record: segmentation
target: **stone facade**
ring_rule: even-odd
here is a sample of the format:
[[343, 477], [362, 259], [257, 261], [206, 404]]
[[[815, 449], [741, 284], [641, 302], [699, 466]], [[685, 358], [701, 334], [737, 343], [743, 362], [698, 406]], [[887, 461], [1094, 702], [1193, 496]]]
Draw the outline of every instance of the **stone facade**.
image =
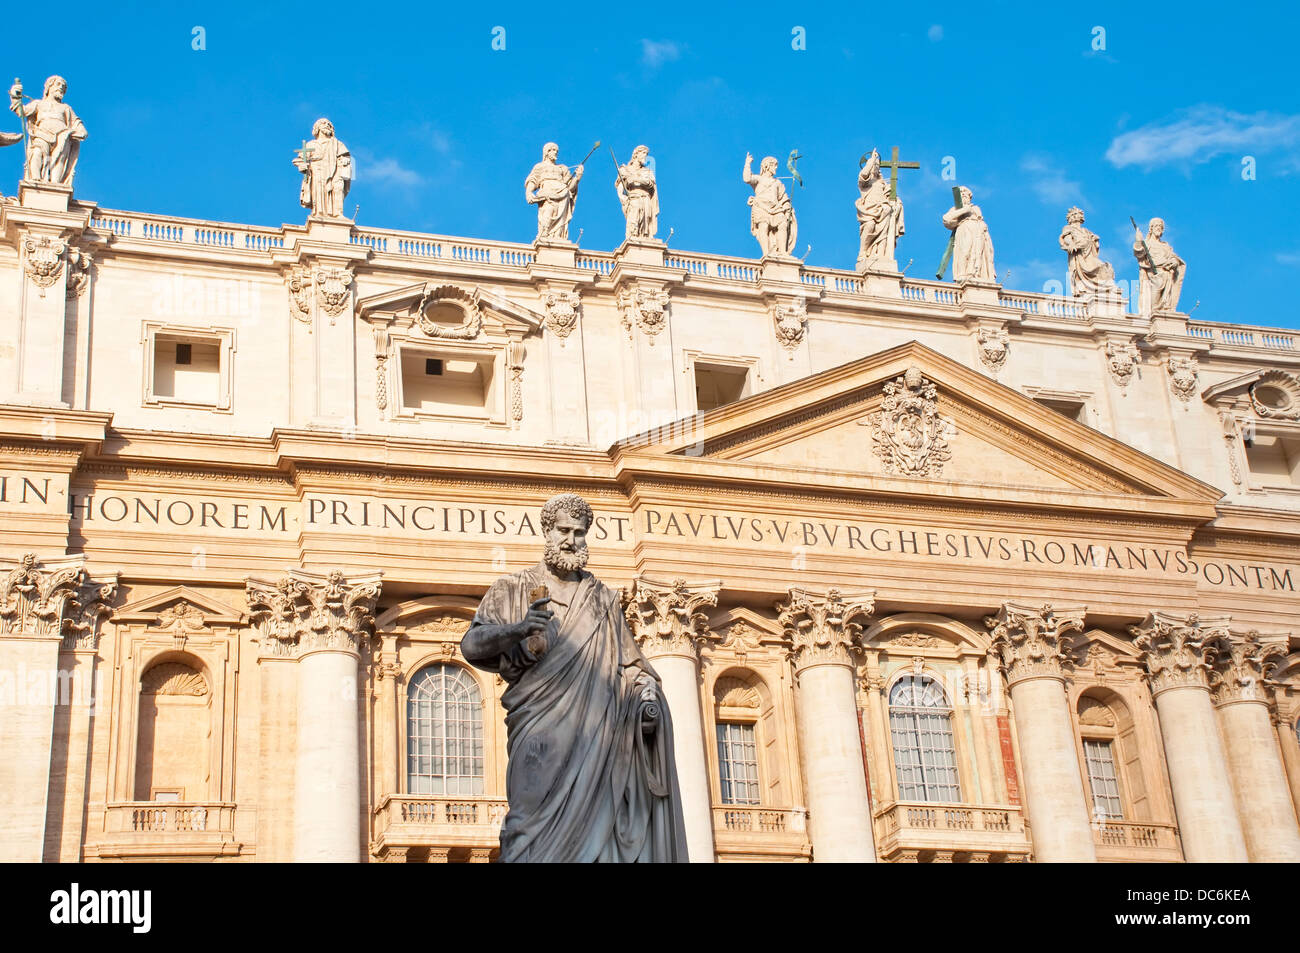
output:
[[[547, 237], [527, 245], [360, 228], [337, 216], [272, 229], [111, 211], [47, 183], [28, 182], [0, 210], [0, 606], [0, 671], [12, 689], [0, 781], [8, 805], [0, 838], [7, 859], [492, 860], [505, 801], [503, 683], [465, 665], [457, 647], [478, 599], [495, 577], [538, 560], [538, 506], [554, 492], [579, 491], [594, 505], [591, 571], [627, 592], [629, 620], [664, 681], [675, 724], [690, 846], [696, 860], [1300, 860], [1300, 631], [1300, 352], [1291, 333], [999, 288], [816, 268], [777, 254], [757, 261], [675, 251], [646, 236], [603, 254]], [[923, 735], [944, 749], [941, 777], [916, 768], [908, 745]], [[425, 745], [432, 733], [460, 745], [454, 767]]]

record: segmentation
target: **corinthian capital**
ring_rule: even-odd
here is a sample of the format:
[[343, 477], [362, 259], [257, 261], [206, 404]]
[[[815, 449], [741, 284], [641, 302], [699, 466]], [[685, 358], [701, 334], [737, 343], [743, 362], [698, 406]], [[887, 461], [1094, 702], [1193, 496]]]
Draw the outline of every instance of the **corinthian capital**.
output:
[[291, 569], [288, 575], [279, 580], [247, 579], [246, 590], [251, 618], [260, 630], [263, 654], [275, 656], [299, 656], [311, 651], [330, 649], [360, 653], [374, 627], [374, 609], [381, 587], [379, 571], [346, 575], [338, 569], [327, 574]]
[[823, 595], [792, 587], [789, 591], [789, 602], [777, 604], [778, 621], [782, 625], [787, 642], [786, 651], [798, 671], [817, 664], [836, 664], [852, 666], [854, 653], [861, 647], [858, 642], [863, 626], [874, 610], [875, 591], [865, 591], [847, 594], [833, 588]]
[[685, 656], [697, 660], [699, 644], [707, 637], [707, 618], [699, 609], [706, 606], [716, 606], [721, 581], [713, 581], [691, 584], [680, 578], [669, 584], [641, 578], [634, 582], [631, 598], [625, 610], [629, 625], [647, 657], [652, 658], [670, 655]]
[[1280, 659], [1286, 656], [1288, 640], [1286, 635], [1264, 636], [1254, 630], [1244, 633], [1231, 633], [1207, 646], [1207, 653], [1212, 649], [1214, 657], [1207, 659], [1211, 665], [1208, 675], [1211, 692], [1216, 706], [1238, 702], [1256, 702], [1266, 705], [1270, 704], [1272, 692], [1268, 679]]
[[1153, 696], [1168, 689], [1182, 687], [1208, 687], [1208, 673], [1216, 653], [1215, 647], [1219, 640], [1228, 638], [1228, 617], [1202, 619], [1195, 612], [1183, 618], [1154, 611], [1141, 626], [1129, 626], [1136, 647], [1141, 651], [1146, 668], [1149, 686]]
[[984, 623], [990, 631], [994, 652], [1009, 684], [1031, 677], [1063, 678], [1063, 664], [1068, 664], [1071, 639], [1069, 633], [1082, 631], [1085, 606], [1054, 607], [1046, 605], [1036, 607], [1009, 603], [1004, 603], [996, 616], [985, 617]]
[[111, 612], [110, 602], [117, 592], [117, 574], [92, 577], [85, 568], [86, 558], [83, 554], [41, 560], [35, 553], [26, 553], [18, 560], [0, 560], [0, 636], [27, 636], [35, 638], [61, 638], [64, 648], [96, 648], [101, 619]]

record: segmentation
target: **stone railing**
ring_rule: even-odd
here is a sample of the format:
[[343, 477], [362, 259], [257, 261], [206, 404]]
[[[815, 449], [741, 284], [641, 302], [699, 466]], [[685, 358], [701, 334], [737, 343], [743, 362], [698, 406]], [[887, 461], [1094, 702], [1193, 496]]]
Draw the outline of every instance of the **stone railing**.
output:
[[229, 802], [116, 802], [107, 805], [104, 816], [104, 829], [101, 835], [87, 837], [87, 855], [105, 858], [136, 858], [179, 859], [239, 855], [242, 846], [235, 840], [236, 805]]
[[713, 807], [713, 826], [715, 847], [720, 858], [739, 861], [756, 860], [806, 860], [811, 854], [811, 846], [807, 831], [808, 823], [806, 810], [801, 808], [784, 808], [761, 805], [724, 805], [715, 803]]
[[1187, 336], [1210, 341], [1227, 346], [1252, 347], [1279, 350], [1297, 350], [1297, 335], [1271, 328], [1252, 326], [1228, 325], [1206, 322], [1193, 323], [1189, 321], [1187, 325]]
[[903, 279], [901, 286], [901, 295], [904, 300], [954, 306], [958, 304], [958, 292], [956, 286], [945, 282], [914, 279]]
[[689, 275], [735, 281], [754, 282], [759, 278], [760, 267], [754, 260], [724, 256], [690, 253], [680, 253], [668, 252], [664, 261], [668, 267], [685, 270]]
[[1022, 859], [1029, 854], [1029, 845], [1020, 808], [1010, 805], [985, 806], [981, 805], [896, 802], [882, 807], [875, 814], [878, 853], [885, 859], [916, 859], [918, 854], [968, 852], [989, 860]]
[[394, 255], [404, 257], [442, 259], [461, 262], [522, 268], [533, 262], [534, 252], [531, 245], [504, 242], [470, 241], [450, 237], [390, 230], [356, 229], [349, 240], [353, 244], [367, 247], [379, 255]]
[[713, 809], [715, 831], [741, 832], [762, 834], [803, 833], [806, 829], [806, 812], [802, 810], [745, 805], [719, 805]]
[[609, 253], [587, 252], [576, 255], [575, 266], [581, 269], [593, 271], [603, 276], [611, 275], [616, 262], [615, 256]]
[[1000, 291], [998, 297], [999, 305], [1019, 310], [1026, 314], [1081, 320], [1088, 318], [1088, 306], [1085, 301], [1063, 296], [1018, 291], [1012, 292]]
[[102, 233], [110, 234], [120, 239], [132, 239], [171, 244], [183, 244], [257, 252], [281, 249], [286, 245], [282, 229], [251, 226], [233, 225], [160, 216], [144, 216], [128, 212], [96, 209], [90, 222], [92, 228]]
[[1094, 824], [1094, 843], [1100, 860], [1130, 861], [1134, 860], [1177, 861], [1182, 860], [1177, 828], [1174, 824], [1112, 820], [1108, 820], [1103, 823]]

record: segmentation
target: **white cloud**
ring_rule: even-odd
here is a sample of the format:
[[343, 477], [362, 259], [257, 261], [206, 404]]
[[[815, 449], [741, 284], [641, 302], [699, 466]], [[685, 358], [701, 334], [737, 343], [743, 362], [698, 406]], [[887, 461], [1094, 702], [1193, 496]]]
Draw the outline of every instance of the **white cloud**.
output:
[[373, 159], [359, 166], [359, 176], [369, 180], [393, 185], [411, 187], [423, 184], [423, 177], [418, 173], [401, 165], [397, 160], [390, 158]]
[[675, 61], [681, 57], [681, 47], [677, 42], [669, 40], [659, 41], [643, 38], [641, 42], [642, 48], [642, 63], [652, 69], [657, 68], [666, 62]]
[[1008, 289], [1055, 294], [1063, 294], [1068, 286], [1064, 253], [1059, 260], [1049, 261], [1035, 258], [1026, 263], [1016, 264], [998, 270], [998, 278]]
[[938, 42], [942, 40], [943, 36], [943, 29], [942, 25], [936, 24], [929, 27], [927, 34], [928, 37], [931, 42]]
[[1300, 266], [1300, 250], [1286, 252], [1276, 252], [1275, 258], [1280, 264], [1291, 266]]
[[1117, 167], [1137, 165], [1147, 168], [1171, 164], [1203, 163], [1223, 154], [1293, 150], [1300, 145], [1300, 114], [1290, 115], [1265, 112], [1246, 114], [1229, 111], [1220, 106], [1199, 105], [1182, 111], [1173, 118], [1151, 123], [1119, 135], [1112, 141], [1106, 153], [1107, 160]]
[[1028, 154], [1021, 159], [1020, 170], [1028, 175], [1028, 184], [1041, 201], [1049, 205], [1082, 205], [1086, 204], [1078, 181], [1068, 179], [1062, 165], [1046, 156], [1035, 154]]

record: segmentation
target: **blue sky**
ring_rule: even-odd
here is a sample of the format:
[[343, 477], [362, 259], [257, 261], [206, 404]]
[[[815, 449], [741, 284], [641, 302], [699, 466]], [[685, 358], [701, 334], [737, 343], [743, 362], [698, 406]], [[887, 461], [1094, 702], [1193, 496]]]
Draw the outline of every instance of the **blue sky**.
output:
[[[992, 231], [999, 274], [1010, 287], [1034, 290], [1064, 279], [1064, 255], [1056, 244], [1067, 206], [1079, 204], [1121, 279], [1135, 277], [1128, 217], [1166, 219], [1166, 237], [1189, 265], [1181, 306], [1198, 318], [1299, 328], [1300, 99], [1293, 71], [1296, 6], [1182, 4], [1176, 13], [1146, 3], [725, 5], [657, 3], [420, 5], [378, 4], [310, 4], [69, 4], [42, 15], [43, 29], [4, 32], [0, 62], [34, 94], [52, 71], [69, 79], [68, 101], [90, 129], [77, 170], [76, 194], [107, 207], [265, 225], [304, 221], [291, 157], [318, 116], [328, 116], [357, 159], [358, 177], [347, 203], [363, 225], [520, 241], [535, 235], [535, 211], [523, 201], [523, 179], [548, 139], [561, 144], [561, 161], [576, 162], [598, 138], [624, 158], [642, 141], [653, 151], [661, 196], [660, 233], [675, 249], [756, 256], [740, 174], [745, 152], [783, 157], [797, 147], [805, 188], [793, 188], [802, 255], [813, 265], [853, 268], [857, 244], [853, 204], [859, 156], [874, 145], [924, 167], [899, 173], [908, 226], [898, 256], [912, 277], [932, 277], [948, 236], [938, 219], [951, 202], [944, 157], [954, 159], [957, 182], [972, 187]], [[586, 248], [613, 249], [623, 238], [610, 158], [604, 144], [588, 165], [571, 232]], [[0, 190], [13, 192], [20, 172], [19, 148], [0, 151]], [[192, 50], [193, 27], [204, 27], [206, 50]], [[505, 51], [491, 49], [497, 26], [505, 28]], [[795, 27], [803, 27], [807, 49], [792, 49]]]

